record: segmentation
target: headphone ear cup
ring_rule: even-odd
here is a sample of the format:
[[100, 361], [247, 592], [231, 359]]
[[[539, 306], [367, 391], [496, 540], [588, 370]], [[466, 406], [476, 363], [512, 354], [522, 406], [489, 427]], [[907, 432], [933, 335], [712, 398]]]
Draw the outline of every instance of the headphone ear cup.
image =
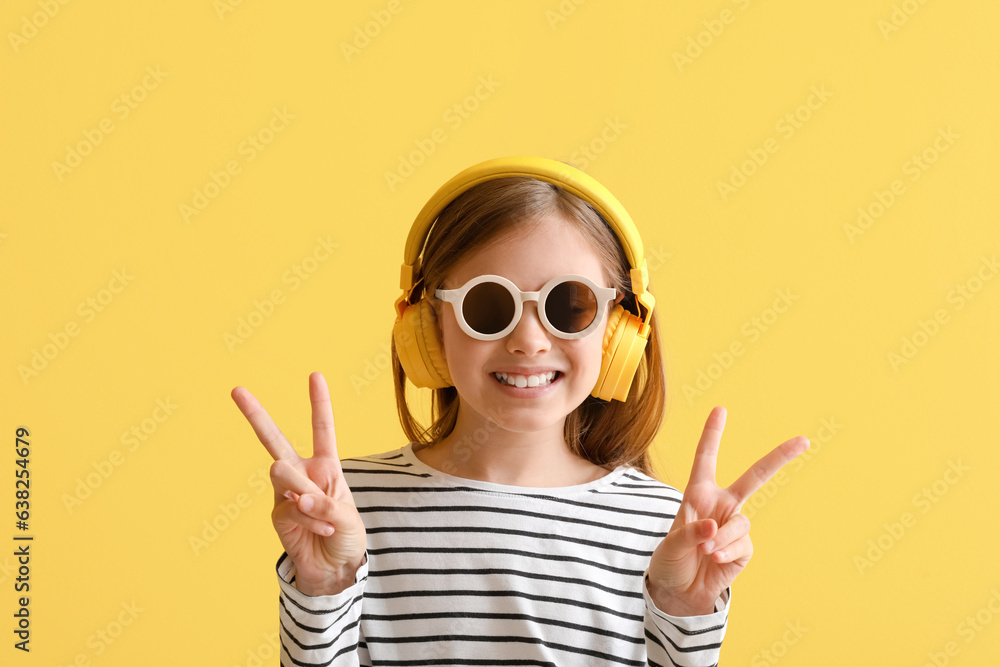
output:
[[625, 401], [632, 382], [641, 361], [647, 340], [638, 335], [642, 325], [641, 318], [625, 310], [620, 304], [616, 304], [610, 314], [602, 345], [602, 361], [600, 374], [591, 395], [606, 401], [613, 399]]
[[406, 307], [401, 318], [393, 326], [393, 336], [401, 366], [409, 379], [419, 388], [443, 388], [453, 385], [447, 365], [441, 352], [441, 345], [437, 332], [436, 315], [431, 305], [424, 298]]

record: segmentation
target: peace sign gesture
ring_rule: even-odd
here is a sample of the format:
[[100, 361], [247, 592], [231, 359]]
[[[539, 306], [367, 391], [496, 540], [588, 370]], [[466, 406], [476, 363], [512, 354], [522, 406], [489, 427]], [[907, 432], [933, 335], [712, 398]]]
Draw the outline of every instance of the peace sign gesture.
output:
[[329, 391], [323, 376], [315, 371], [309, 379], [312, 408], [313, 457], [301, 458], [255, 397], [243, 387], [234, 387], [231, 396], [254, 430], [259, 440], [275, 460], [270, 469], [270, 477], [274, 490], [275, 506], [272, 512], [272, 522], [286, 552], [297, 567], [295, 587], [309, 595], [336, 594], [353, 584], [357, 570], [363, 563], [367, 544], [365, 529], [345, 479], [338, 454]]
[[726, 418], [726, 409], [718, 405], [710, 413], [697, 449], [688, 484], [670, 531], [652, 554], [648, 573], [650, 594], [659, 609], [673, 616], [713, 614], [715, 601], [749, 562], [753, 551], [749, 535], [750, 521], [740, 511], [744, 503], [786, 464], [809, 448], [808, 438], [799, 436], [782, 443], [751, 466], [739, 479], [726, 489], [719, 487], [715, 480], [717, 455]]

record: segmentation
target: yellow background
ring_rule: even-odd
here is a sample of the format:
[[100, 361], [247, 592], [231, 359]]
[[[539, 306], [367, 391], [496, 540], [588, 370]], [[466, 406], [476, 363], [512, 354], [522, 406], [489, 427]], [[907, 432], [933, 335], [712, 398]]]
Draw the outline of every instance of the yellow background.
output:
[[[670, 399], [655, 451], [661, 476], [682, 489], [704, 421], [715, 404], [728, 409], [717, 480], [726, 486], [763, 454], [794, 435], [809, 436], [814, 448], [748, 504], [756, 555], [735, 583], [723, 665], [926, 664], [986, 665], [1000, 652], [1000, 579], [997, 560], [1000, 281], [991, 265], [999, 251], [997, 4], [986, 0], [820, 3], [745, 0], [679, 3], [465, 2], [338, 3], [70, 2], [15, 0], [0, 9], [5, 45], [0, 48], [0, 268], [2, 449], [0, 595], [3, 664], [228, 665], [276, 664], [278, 588], [273, 564], [282, 550], [271, 526], [270, 458], [228, 395], [239, 384], [254, 393], [303, 455], [311, 452], [307, 374], [319, 369], [330, 385], [341, 458], [405, 445], [385, 368], [404, 239], [418, 210], [440, 184], [472, 163], [500, 155], [532, 154], [574, 161], [614, 192], [635, 219], [645, 241], [665, 349]], [[20, 425], [31, 429], [31, 654], [14, 650], [13, 432]], [[244, 342], [227, 346], [226, 337], [277, 289], [283, 299]], [[182, 213], [231, 160], [239, 169], [196, 216]], [[878, 212], [879, 195], [888, 204], [866, 229], [856, 228], [859, 206]], [[413, 172], [391, 187], [385, 176], [413, 154]], [[742, 167], [750, 176], [725, 197], [718, 187]], [[191, 544], [213, 521], [227, 527], [199, 548]], [[325, 261], [309, 262], [321, 239], [337, 245]], [[87, 153], [69, 172], [58, 167], [76, 147]], [[130, 449], [122, 435], [145, 424], [144, 440]], [[294, 117], [268, 137], [275, 109]], [[299, 284], [287, 278], [298, 264], [315, 270]], [[34, 355], [48, 350], [44, 369], [28, 375]], [[249, 135], [271, 140], [250, 158]], [[158, 423], [157, 400], [177, 407]], [[771, 311], [781, 289], [796, 299]], [[768, 145], [764, 164], [743, 163]], [[82, 483], [90, 496], [67, 506]]]

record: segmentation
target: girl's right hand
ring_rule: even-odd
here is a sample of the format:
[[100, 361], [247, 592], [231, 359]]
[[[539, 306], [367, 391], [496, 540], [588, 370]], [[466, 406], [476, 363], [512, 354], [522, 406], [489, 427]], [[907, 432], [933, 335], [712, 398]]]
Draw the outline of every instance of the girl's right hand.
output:
[[322, 373], [315, 372], [310, 375], [310, 397], [312, 406], [313, 456], [307, 459], [301, 458], [255, 397], [243, 387], [234, 387], [231, 396], [254, 430], [259, 440], [275, 460], [270, 469], [270, 478], [274, 489], [275, 505], [271, 515], [274, 527], [285, 550], [297, 568], [295, 588], [308, 595], [335, 594], [354, 584], [356, 573], [363, 563], [367, 546], [365, 529], [345, 479], [338, 454], [329, 391]]

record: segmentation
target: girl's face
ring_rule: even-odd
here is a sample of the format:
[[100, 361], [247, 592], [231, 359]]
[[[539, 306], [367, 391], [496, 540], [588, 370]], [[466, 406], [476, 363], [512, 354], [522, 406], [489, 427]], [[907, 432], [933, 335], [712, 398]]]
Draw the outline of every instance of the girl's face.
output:
[[[437, 302], [438, 330], [448, 368], [460, 398], [460, 420], [475, 426], [493, 421], [505, 430], [520, 432], [546, 431], [561, 438], [564, 418], [580, 405], [594, 388], [601, 366], [602, 344], [611, 302], [599, 304], [600, 325], [585, 338], [569, 340], [554, 336], [540, 323], [536, 301], [525, 301], [520, 321], [506, 337], [492, 341], [477, 340], [465, 334], [457, 322], [452, 303]], [[448, 273], [440, 287], [454, 290], [476, 276], [491, 274], [506, 277], [522, 291], [538, 291], [552, 278], [565, 274], [581, 274], [602, 287], [610, 287], [610, 281], [598, 256], [581, 233], [561, 215], [553, 214], [543, 219], [535, 229], [526, 228], [512, 237], [496, 242], [465, 258]], [[524, 375], [553, 370], [560, 372], [549, 386], [524, 389], [502, 385], [493, 374], [498, 371], [519, 372]]]

